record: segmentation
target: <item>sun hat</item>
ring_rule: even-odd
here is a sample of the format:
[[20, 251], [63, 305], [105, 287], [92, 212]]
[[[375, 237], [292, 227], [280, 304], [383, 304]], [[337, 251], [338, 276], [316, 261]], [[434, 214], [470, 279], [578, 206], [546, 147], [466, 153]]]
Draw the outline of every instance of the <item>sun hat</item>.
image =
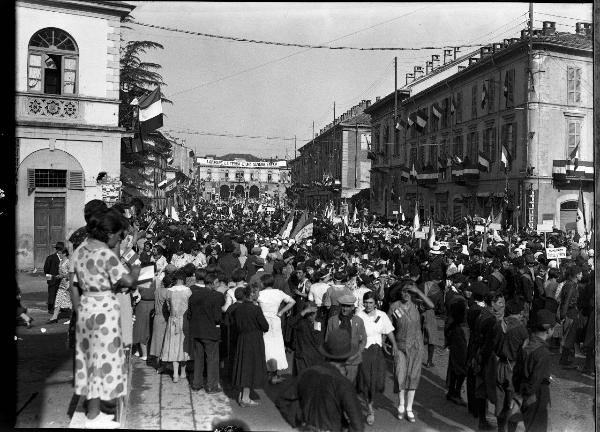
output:
[[323, 345], [318, 348], [319, 352], [326, 358], [334, 360], [344, 360], [354, 355], [358, 352], [358, 346], [352, 347], [350, 335], [347, 331], [340, 329], [334, 329], [329, 334], [327, 339]]
[[355, 296], [351, 294], [346, 294], [348, 295], [344, 295], [339, 298], [338, 299], [338, 303], [341, 305], [353, 305], [355, 304], [357, 299], [356, 298]]

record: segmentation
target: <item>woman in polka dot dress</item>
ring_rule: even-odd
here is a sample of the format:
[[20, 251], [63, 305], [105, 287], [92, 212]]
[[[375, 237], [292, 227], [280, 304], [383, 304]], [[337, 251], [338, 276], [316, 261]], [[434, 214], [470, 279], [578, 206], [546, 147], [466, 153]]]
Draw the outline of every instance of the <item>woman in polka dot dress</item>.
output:
[[128, 221], [115, 209], [100, 210], [91, 216], [87, 225], [89, 236], [73, 253], [74, 267], [82, 292], [81, 297], [74, 295], [73, 304], [77, 311], [75, 375], [75, 394], [87, 397], [88, 405], [86, 427], [119, 427], [111, 415], [100, 412], [100, 400], [107, 401], [126, 395], [127, 377], [120, 319], [120, 307], [115, 292], [121, 292], [134, 285], [139, 274], [139, 267], [133, 268], [130, 274], [120, 261], [115, 251], [119, 251], [119, 244], [128, 225]]

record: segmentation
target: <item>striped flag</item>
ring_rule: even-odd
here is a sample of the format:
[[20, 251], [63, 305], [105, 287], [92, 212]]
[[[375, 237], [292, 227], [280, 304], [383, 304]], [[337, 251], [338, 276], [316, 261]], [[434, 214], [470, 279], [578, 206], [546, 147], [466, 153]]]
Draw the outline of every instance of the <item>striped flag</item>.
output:
[[479, 152], [478, 159], [478, 166], [480, 171], [488, 172], [490, 167], [490, 162], [488, 158], [481, 152]]
[[400, 129], [402, 126], [404, 129], [408, 129], [410, 126], [408, 122], [402, 118], [400, 117], [399, 116], [397, 121], [396, 128], [396, 129]]
[[504, 165], [506, 170], [511, 165], [512, 159], [511, 155], [508, 149], [505, 144], [501, 144], [501, 161]]
[[578, 204], [577, 211], [576, 226], [577, 232], [581, 237], [585, 236], [587, 229], [586, 230], [585, 208], [582, 189], [580, 187]]
[[306, 210], [305, 209], [295, 227], [291, 230], [290, 238], [295, 238], [296, 234], [307, 224], [308, 218], [308, 211]]
[[436, 240], [436, 236], [434, 223], [433, 222], [433, 218], [431, 218], [430, 221], [429, 234], [428, 241], [428, 245], [430, 249], [433, 248], [433, 245]]
[[279, 235], [280, 235], [282, 239], [287, 239], [289, 236], [291, 232], [293, 224], [294, 214], [294, 210], [292, 210], [290, 214], [284, 223], [280, 231]]
[[132, 103], [133, 105], [136, 101], [139, 109], [139, 115], [140, 131], [142, 134], [153, 131], [163, 126], [163, 116], [160, 86], [158, 86], [154, 91], [143, 97], [137, 102], [137, 97]]
[[574, 171], [576, 171], [579, 164], [579, 162], [577, 154], [579, 150], [580, 143], [577, 143], [577, 144], [573, 149], [569, 155], [569, 159], [570, 163], [574, 166]]
[[442, 114], [442, 112], [441, 108], [437, 102], [435, 102], [432, 106], [432, 112], [435, 117], [440, 118], [441, 118]]
[[427, 124], [428, 118], [428, 117], [424, 110], [419, 110], [421, 111], [417, 111], [416, 118], [417, 122], [416, 122], [419, 128], [424, 129]]
[[416, 117], [416, 113], [412, 112], [408, 117], [407, 121], [409, 125], [409, 127], [411, 127], [417, 123]]
[[418, 201], [415, 200], [415, 210], [413, 222], [413, 231], [418, 231], [416, 230], [420, 229], [420, 224], [418, 212]]

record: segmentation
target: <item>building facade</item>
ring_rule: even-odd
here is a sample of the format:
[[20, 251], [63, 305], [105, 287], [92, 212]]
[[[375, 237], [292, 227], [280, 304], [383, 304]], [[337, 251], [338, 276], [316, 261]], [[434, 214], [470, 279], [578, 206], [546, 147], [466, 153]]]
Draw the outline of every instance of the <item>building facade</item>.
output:
[[120, 142], [125, 130], [118, 127], [119, 87], [119, 57], [121, 20], [135, 8], [123, 2], [88, 1], [32, 0], [18, 0], [16, 4], [16, 92], [17, 206], [16, 211], [17, 229], [18, 267], [22, 269], [41, 268], [57, 241], [65, 241], [73, 231], [85, 224], [82, 210], [85, 202], [97, 198], [111, 203], [117, 201], [120, 195]]
[[289, 168], [286, 161], [282, 160], [278, 161], [265, 160], [249, 161], [243, 158], [235, 158], [231, 161], [208, 156], [206, 157], [196, 157], [197, 180], [199, 184], [199, 195], [209, 201], [227, 200], [233, 197], [257, 199], [266, 196], [283, 202], [286, 196], [286, 189], [291, 185], [291, 177]]
[[292, 163], [292, 178], [297, 196], [299, 206], [306, 208], [313, 208], [331, 201], [337, 206], [343, 200], [351, 198], [362, 190], [369, 189], [371, 162], [367, 157], [371, 138], [370, 116], [365, 111], [370, 105], [370, 100], [363, 100], [320, 131], [318, 135], [299, 149], [299, 154]]
[[[524, 30], [520, 39], [511, 39], [481, 49], [478, 56], [469, 61], [470, 65], [444, 80], [404, 97], [399, 105], [397, 151], [378, 155], [373, 164], [372, 211], [389, 215], [401, 205], [405, 215], [413, 215], [416, 202], [422, 219], [431, 217], [444, 222], [459, 222], [467, 215], [488, 216], [493, 209], [495, 215], [503, 209], [505, 223], [534, 226], [550, 219], [556, 228], [574, 229], [579, 188], [583, 190], [588, 226], [590, 221], [593, 198], [592, 47], [591, 27], [578, 22], [574, 33], [557, 33], [553, 22], [544, 22], [544, 28], [533, 32], [531, 54], [528, 49], [529, 35]], [[380, 124], [393, 125], [393, 102], [386, 98], [370, 108], [386, 114], [373, 119], [373, 148], [381, 148], [387, 139], [377, 130]], [[503, 145], [509, 151], [511, 162], [506, 170], [501, 158]]]

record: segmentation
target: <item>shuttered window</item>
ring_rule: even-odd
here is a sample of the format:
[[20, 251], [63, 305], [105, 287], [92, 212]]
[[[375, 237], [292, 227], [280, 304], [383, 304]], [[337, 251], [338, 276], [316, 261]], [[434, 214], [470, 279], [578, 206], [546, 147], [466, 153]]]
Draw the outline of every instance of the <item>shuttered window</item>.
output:
[[75, 190], [84, 190], [84, 176], [82, 171], [69, 171], [68, 174], [68, 189]]
[[581, 101], [581, 69], [573, 67], [568, 67], [567, 77], [568, 91], [568, 104], [579, 104]]

